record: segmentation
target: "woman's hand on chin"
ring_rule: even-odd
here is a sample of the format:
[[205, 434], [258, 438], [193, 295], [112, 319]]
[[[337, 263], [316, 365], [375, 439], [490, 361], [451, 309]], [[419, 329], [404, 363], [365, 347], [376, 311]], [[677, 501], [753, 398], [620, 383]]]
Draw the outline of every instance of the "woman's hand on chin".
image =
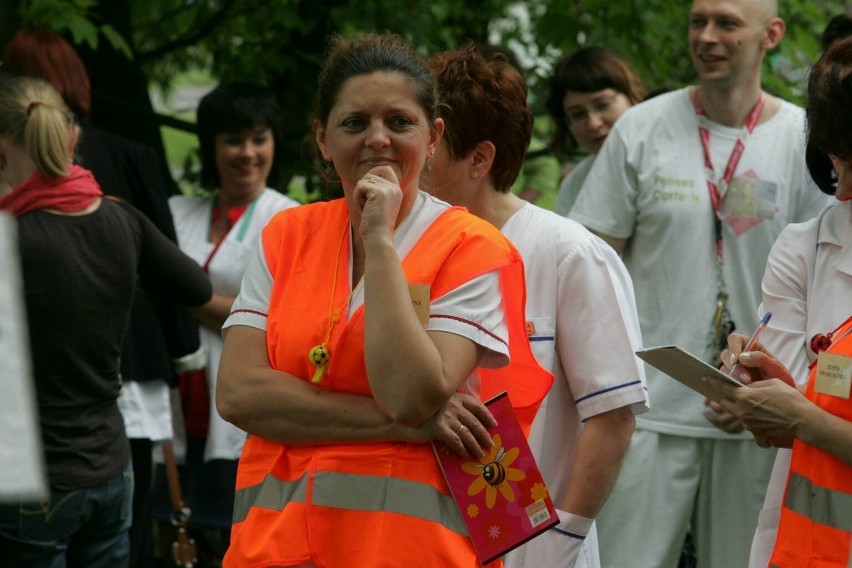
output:
[[403, 193], [394, 170], [389, 166], [377, 166], [369, 171], [355, 186], [354, 197], [355, 203], [360, 212], [361, 219], [359, 228], [362, 238], [365, 242], [372, 237], [390, 237], [396, 225], [402, 201]]

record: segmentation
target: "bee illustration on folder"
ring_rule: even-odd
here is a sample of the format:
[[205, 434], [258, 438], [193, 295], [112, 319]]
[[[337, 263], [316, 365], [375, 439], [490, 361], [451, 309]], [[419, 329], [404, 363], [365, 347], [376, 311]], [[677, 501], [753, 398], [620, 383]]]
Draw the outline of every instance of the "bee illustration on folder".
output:
[[489, 485], [496, 486], [500, 485], [506, 479], [506, 468], [500, 463], [505, 458], [506, 454], [505, 448], [501, 446], [498, 451], [494, 460], [486, 464], [475, 464], [475, 466], [482, 469], [482, 476]]
[[485, 489], [485, 501], [488, 509], [492, 509], [496, 503], [498, 491], [509, 502], [515, 502], [515, 490], [509, 481], [520, 481], [526, 478], [524, 471], [511, 466], [519, 456], [520, 452], [519, 448], [513, 447], [507, 451], [503, 445], [500, 435], [496, 433], [493, 437], [494, 444], [490, 451], [477, 462], [467, 462], [462, 465], [462, 470], [477, 477], [470, 484], [468, 488], [468, 495], [475, 496]]

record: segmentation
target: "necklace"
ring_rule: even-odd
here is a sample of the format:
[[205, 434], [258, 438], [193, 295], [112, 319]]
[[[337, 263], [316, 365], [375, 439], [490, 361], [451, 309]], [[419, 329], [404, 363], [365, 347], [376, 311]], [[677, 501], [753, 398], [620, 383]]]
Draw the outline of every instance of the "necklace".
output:
[[[832, 331], [825, 334], [818, 333], [813, 336], [810, 341], [810, 347], [815, 354], [826, 350], [832, 345], [834, 338], [834, 334], [849, 323], [852, 322], [852, 316], [850, 316]], [[852, 327], [845, 334], [837, 339], [841, 339], [852, 332]]]
[[328, 346], [334, 326], [340, 320], [342, 312], [346, 308], [355, 292], [361, 284], [362, 278], [352, 289], [338, 309], [334, 310], [334, 300], [338, 281], [339, 267], [343, 244], [345, 240], [346, 234], [350, 227], [347, 219], [339, 242], [330, 298], [325, 336], [322, 342], [310, 349], [308, 356], [309, 360], [316, 368], [311, 382], [316, 384], [322, 381], [329, 367], [332, 354]]
[[[309, 361], [317, 367], [312, 378], [312, 383], [320, 383], [324, 377], [329, 367], [332, 354], [328, 346], [334, 326], [340, 319], [342, 313], [362, 284], [364, 279], [363, 275], [352, 289], [338, 309], [334, 309], [334, 300], [338, 279], [339, 267], [343, 244], [348, 230], [350, 230], [350, 222], [347, 218], [340, 240], [337, 255], [330, 299], [326, 333], [322, 342], [311, 349], [308, 354]], [[395, 238], [398, 231], [410, 214], [410, 209], [394, 229], [393, 234]]]

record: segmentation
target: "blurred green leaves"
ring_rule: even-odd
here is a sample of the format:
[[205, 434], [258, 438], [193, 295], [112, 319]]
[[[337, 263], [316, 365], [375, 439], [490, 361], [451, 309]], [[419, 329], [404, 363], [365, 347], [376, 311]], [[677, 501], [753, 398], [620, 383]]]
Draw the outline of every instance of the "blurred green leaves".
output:
[[128, 59], [132, 58], [131, 50], [127, 42], [109, 23], [99, 22], [92, 12], [99, 0], [32, 0], [28, 2], [21, 2], [19, 10], [19, 16], [24, 26], [31, 27], [39, 27], [51, 29], [60, 33], [68, 33], [76, 44], [86, 44], [93, 49], [97, 49], [100, 36], [104, 36], [115, 49], [126, 55]]

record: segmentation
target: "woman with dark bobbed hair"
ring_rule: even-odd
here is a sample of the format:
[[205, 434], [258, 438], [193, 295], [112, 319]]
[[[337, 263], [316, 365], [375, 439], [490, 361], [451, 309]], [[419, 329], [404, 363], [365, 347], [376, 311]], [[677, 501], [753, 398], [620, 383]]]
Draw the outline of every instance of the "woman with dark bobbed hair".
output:
[[[169, 200], [180, 248], [200, 265], [210, 277], [214, 291], [212, 300], [197, 310], [202, 349], [205, 353], [206, 389], [196, 389], [205, 400], [182, 401], [188, 415], [175, 423], [176, 449], [179, 457], [186, 450], [185, 465], [180, 469], [183, 496], [192, 513], [189, 523], [191, 533], [202, 530], [206, 535], [195, 534], [203, 555], [208, 555], [206, 543], [212, 543], [210, 554], [220, 557], [227, 543], [233, 504], [233, 490], [237, 464], [246, 433], [225, 421], [215, 411], [214, 396], [222, 342], [221, 327], [230, 312], [251, 254], [257, 244], [262, 228], [279, 211], [299, 204], [269, 187], [281, 180], [281, 110], [272, 92], [264, 87], [243, 83], [220, 85], [202, 98], [197, 111], [197, 126], [201, 157], [201, 185], [212, 193], [203, 197], [175, 196]], [[195, 412], [202, 407], [206, 412]]]
[[[260, 137], [264, 135], [264, 140], [271, 143], [272, 150], [267, 167], [264, 163], [265, 187], [278, 188], [281, 180], [284, 157], [281, 152], [275, 152], [274, 148], [283, 146], [283, 117], [280, 106], [273, 93], [267, 88], [247, 83], [230, 83], [218, 87], [203, 97], [197, 110], [197, 133], [199, 141], [201, 158], [201, 187], [211, 191], [222, 191], [222, 176], [228, 176], [230, 172], [220, 169], [217, 141], [218, 136], [225, 133], [233, 135], [250, 131], [258, 137], [254, 142], [260, 146]], [[234, 191], [229, 186], [228, 191]]]
[[562, 181], [557, 199], [557, 213], [567, 216], [598, 153], [613, 124], [625, 111], [645, 98], [646, 90], [638, 75], [628, 62], [612, 50], [604, 47], [594, 46], [581, 49], [559, 61], [551, 78], [547, 107], [554, 121], [555, 127], [552, 145], [559, 153], [567, 155], [579, 150], [588, 154]]
[[734, 333], [728, 339], [729, 350], [723, 353], [724, 371], [738, 362], [738, 379], [752, 383], [749, 388], [728, 388], [716, 381], [711, 383], [727, 397], [721, 407], [739, 417], [761, 447], [780, 447], [752, 547], [750, 567], [819, 566], [845, 568], [852, 558], [852, 524], [849, 520], [849, 499], [852, 492], [852, 404], [849, 391], [852, 378], [852, 37], [832, 43], [810, 72], [807, 99], [808, 140], [807, 163], [812, 177], [822, 191], [839, 200], [808, 222], [789, 225], [778, 238], [770, 253], [762, 285], [763, 303], [759, 313], [770, 311], [774, 314], [760, 343], [742, 352], [748, 338]]

